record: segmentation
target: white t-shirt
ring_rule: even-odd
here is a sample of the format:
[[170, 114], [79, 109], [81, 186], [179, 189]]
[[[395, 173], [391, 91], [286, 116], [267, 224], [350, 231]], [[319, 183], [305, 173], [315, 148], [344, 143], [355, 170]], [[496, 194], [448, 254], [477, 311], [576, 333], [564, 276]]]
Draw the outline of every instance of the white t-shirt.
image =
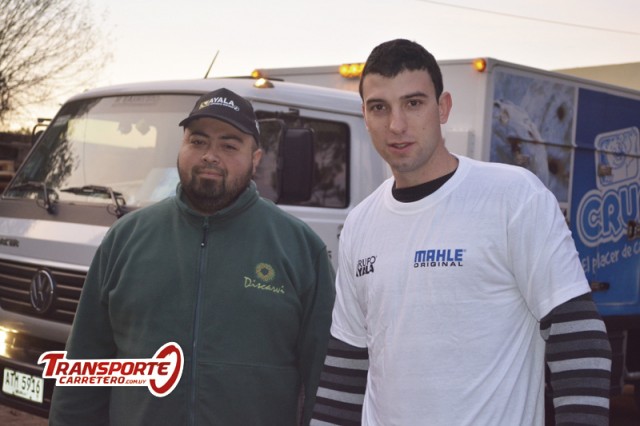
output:
[[590, 291], [571, 235], [555, 198], [533, 174], [522, 168], [459, 157], [459, 166], [455, 174], [436, 192], [417, 202], [401, 203], [392, 198], [393, 179], [387, 180], [348, 216], [341, 237], [336, 302], [333, 315], [332, 335], [350, 345], [368, 348], [370, 364], [363, 414], [363, 425], [400, 426], [431, 425], [544, 425], [544, 343], [539, 331], [539, 320], [559, 304]]

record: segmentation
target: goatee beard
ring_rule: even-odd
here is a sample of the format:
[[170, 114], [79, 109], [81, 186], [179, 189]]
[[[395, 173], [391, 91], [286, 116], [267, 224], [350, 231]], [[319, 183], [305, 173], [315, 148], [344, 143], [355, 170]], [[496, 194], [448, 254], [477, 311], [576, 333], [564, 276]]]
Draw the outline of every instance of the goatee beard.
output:
[[212, 214], [232, 204], [248, 186], [252, 177], [252, 171], [250, 170], [244, 175], [232, 182], [228, 181], [228, 175], [223, 172], [223, 176], [221, 180], [217, 180], [203, 179], [198, 177], [198, 171], [202, 168], [194, 167], [191, 174], [191, 179], [187, 182], [181, 177], [183, 190], [189, 202], [194, 209], [205, 214]]

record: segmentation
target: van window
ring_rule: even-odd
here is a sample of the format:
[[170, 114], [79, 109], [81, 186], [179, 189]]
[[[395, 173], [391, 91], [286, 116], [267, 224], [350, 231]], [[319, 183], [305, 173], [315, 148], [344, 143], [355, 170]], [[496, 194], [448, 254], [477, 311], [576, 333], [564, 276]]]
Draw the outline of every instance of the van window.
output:
[[[179, 179], [176, 167], [176, 161], [182, 138], [182, 129], [178, 124], [192, 108], [197, 99], [196, 95], [155, 94], [151, 95], [115, 96], [75, 101], [65, 104], [5, 192], [4, 197], [38, 199], [42, 197], [42, 191], [37, 185], [45, 185], [61, 202], [110, 204], [112, 193], [122, 199], [129, 208], [142, 207], [174, 194]], [[256, 111], [258, 118], [280, 118], [290, 127], [304, 127], [313, 129], [315, 137], [315, 164], [312, 197], [299, 205], [333, 208], [346, 208], [349, 203], [348, 182], [349, 126], [342, 122], [288, 115], [275, 112]], [[262, 132], [263, 159], [255, 179], [262, 196], [276, 201], [276, 167], [278, 135], [269, 133], [275, 129], [265, 126]], [[113, 193], [106, 191], [80, 191], [84, 187], [108, 189]]]
[[43, 135], [42, 139], [17, 175], [5, 196], [38, 199], [39, 189], [26, 183], [40, 183], [55, 191], [60, 201], [91, 203], [109, 203], [111, 195], [104, 191], [79, 191], [86, 186], [109, 188], [125, 201], [127, 206], [134, 207], [158, 201], [174, 193], [178, 179], [176, 168], [176, 160], [182, 137], [182, 129], [178, 124], [191, 109], [198, 96], [194, 95], [141, 95], [137, 96], [118, 96], [78, 101], [66, 104]]
[[[315, 168], [311, 199], [296, 205], [333, 208], [345, 208], [349, 205], [348, 169], [349, 147], [350, 134], [349, 127], [346, 123], [303, 117], [298, 115], [282, 114], [277, 112], [255, 111], [259, 119], [281, 119], [291, 128], [312, 128], [314, 133]], [[261, 126], [261, 143], [263, 151], [263, 156], [255, 178], [260, 193], [263, 197], [276, 200], [276, 167], [278, 135], [272, 134], [275, 128], [271, 126]]]

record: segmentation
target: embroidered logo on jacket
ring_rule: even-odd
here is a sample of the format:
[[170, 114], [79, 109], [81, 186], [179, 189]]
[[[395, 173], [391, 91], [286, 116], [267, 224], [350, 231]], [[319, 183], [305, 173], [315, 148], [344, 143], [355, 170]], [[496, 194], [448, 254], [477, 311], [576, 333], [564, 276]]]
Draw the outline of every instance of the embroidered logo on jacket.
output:
[[363, 275], [373, 273], [375, 272], [374, 265], [378, 256], [371, 256], [366, 258], [358, 260], [357, 268], [356, 273], [356, 277], [359, 277]]
[[275, 269], [269, 263], [258, 263], [255, 268], [255, 278], [244, 276], [244, 288], [251, 288], [263, 291], [268, 291], [277, 294], [285, 294], [285, 286], [271, 283], [276, 277]]
[[465, 249], [429, 249], [427, 250], [419, 250], [415, 252], [414, 259], [414, 268], [439, 267], [461, 267], [463, 264]]

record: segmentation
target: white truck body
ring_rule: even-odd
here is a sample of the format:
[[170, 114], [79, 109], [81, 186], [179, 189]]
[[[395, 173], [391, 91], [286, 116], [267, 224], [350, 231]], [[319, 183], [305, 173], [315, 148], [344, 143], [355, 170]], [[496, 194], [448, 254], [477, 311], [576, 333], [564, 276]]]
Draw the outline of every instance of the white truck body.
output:
[[[282, 119], [289, 127], [313, 128], [315, 138], [314, 182], [309, 200], [279, 205], [311, 225], [324, 240], [336, 265], [339, 232], [348, 212], [392, 174], [372, 147], [363, 120], [356, 79], [338, 84], [329, 67], [322, 67], [322, 79], [311, 69], [297, 73], [300, 84], [272, 80], [270, 87], [257, 88], [254, 80], [238, 78], [139, 83], [92, 90], [71, 98], [62, 108], [32, 150], [0, 200], [0, 364], [4, 377], [0, 403], [47, 415], [53, 383], [37, 381], [42, 371], [34, 362], [44, 350], [62, 350], [70, 328], [85, 275], [95, 251], [109, 226], [126, 210], [142, 207], [174, 193], [176, 181], [175, 161], [183, 132], [177, 123], [186, 116], [200, 94], [225, 86], [250, 100], [261, 119]], [[640, 93], [488, 59], [485, 72], [474, 71], [470, 61], [442, 61], [445, 89], [453, 95], [453, 109], [445, 129], [446, 144], [452, 152], [485, 161], [500, 161], [530, 168], [556, 195], [570, 225], [598, 306], [610, 329], [616, 355], [614, 388], [624, 380], [639, 380], [640, 278], [640, 197]], [[262, 196], [278, 200], [276, 137], [263, 131], [264, 160], [256, 179]], [[272, 70], [271, 77], [289, 80], [287, 76]], [[343, 90], [321, 87], [323, 83]], [[17, 379], [31, 385], [20, 387]]]

